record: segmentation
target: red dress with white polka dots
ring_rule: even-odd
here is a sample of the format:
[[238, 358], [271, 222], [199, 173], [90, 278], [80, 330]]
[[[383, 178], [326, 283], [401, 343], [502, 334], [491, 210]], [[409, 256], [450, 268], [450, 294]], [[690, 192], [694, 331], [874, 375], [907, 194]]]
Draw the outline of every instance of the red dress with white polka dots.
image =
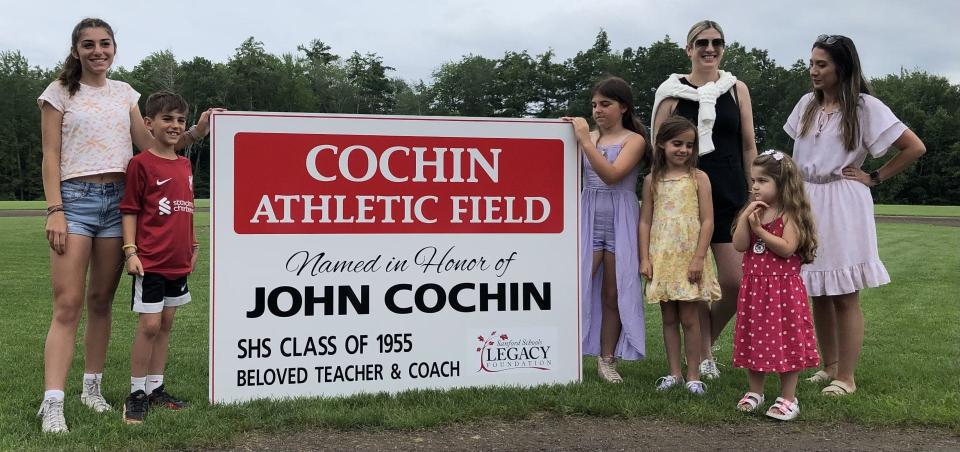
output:
[[[795, 254], [783, 259], [767, 247], [757, 254], [754, 246], [758, 238], [751, 232], [751, 245], [743, 256], [743, 276], [738, 297], [736, 324], [734, 339], [734, 366], [761, 372], [787, 372], [819, 367], [819, 359], [806, 291], [800, 272], [802, 259]], [[784, 224], [782, 216], [762, 227], [779, 238], [783, 235]]]

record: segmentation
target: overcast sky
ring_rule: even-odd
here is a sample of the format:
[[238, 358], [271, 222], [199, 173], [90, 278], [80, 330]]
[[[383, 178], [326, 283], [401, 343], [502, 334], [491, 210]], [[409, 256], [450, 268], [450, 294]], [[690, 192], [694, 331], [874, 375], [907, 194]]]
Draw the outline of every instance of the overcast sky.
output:
[[960, 83], [960, 42], [954, 42], [960, 11], [959, 0], [837, 0], [779, 1], [771, 0], [683, 1], [617, 0], [406, 0], [392, 1], [352, 0], [328, 1], [173, 0], [161, 1], [111, 0], [86, 1], [38, 0], [0, 0], [0, 50], [19, 50], [32, 65], [51, 68], [66, 56], [72, 27], [83, 17], [101, 17], [114, 27], [119, 48], [114, 65], [130, 68], [152, 52], [169, 49], [180, 61], [199, 56], [222, 62], [229, 59], [243, 40], [253, 35], [271, 54], [295, 53], [297, 46], [318, 39], [330, 45], [334, 53], [345, 57], [354, 51], [375, 53], [397, 70], [390, 75], [412, 80], [429, 81], [432, 72], [445, 62], [454, 61], [469, 53], [498, 59], [506, 51], [528, 51], [534, 55], [553, 49], [556, 63], [590, 47], [601, 28], [607, 31], [615, 50], [648, 45], [668, 35], [675, 41], [682, 41], [691, 24], [708, 17], [722, 24], [728, 41], [737, 41], [748, 48], [765, 48], [781, 67], [809, 57], [810, 45], [819, 33], [844, 34], [855, 40], [868, 78], [916, 68], [949, 78], [954, 85]]

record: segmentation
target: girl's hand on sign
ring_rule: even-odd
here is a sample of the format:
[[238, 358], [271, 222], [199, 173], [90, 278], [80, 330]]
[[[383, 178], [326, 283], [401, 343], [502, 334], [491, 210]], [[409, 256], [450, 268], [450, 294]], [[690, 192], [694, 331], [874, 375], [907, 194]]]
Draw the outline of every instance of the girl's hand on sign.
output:
[[585, 119], [581, 117], [563, 117], [559, 119], [569, 122], [573, 125], [575, 133], [577, 137], [581, 142], [585, 141], [589, 141], [589, 125]]

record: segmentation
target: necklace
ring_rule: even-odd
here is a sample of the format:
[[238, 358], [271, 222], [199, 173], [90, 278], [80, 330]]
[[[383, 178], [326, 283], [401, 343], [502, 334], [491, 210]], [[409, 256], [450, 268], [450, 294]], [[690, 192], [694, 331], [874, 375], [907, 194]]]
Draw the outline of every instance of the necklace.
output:
[[831, 117], [836, 111], [826, 112], [824, 108], [825, 107], [821, 107], [818, 113], [817, 122], [817, 128], [816, 137], [820, 137], [823, 129], [825, 125], [829, 122]]
[[[753, 253], [758, 255], [763, 254], [766, 250], [766, 245], [764, 241], [758, 236], [752, 248]], [[774, 220], [780, 216], [782, 212], [778, 207], [777, 213], [774, 218]]]

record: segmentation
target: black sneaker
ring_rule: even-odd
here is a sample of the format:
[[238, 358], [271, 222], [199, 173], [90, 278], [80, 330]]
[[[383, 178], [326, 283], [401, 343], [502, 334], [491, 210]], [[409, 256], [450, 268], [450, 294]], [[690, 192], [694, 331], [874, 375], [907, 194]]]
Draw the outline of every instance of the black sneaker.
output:
[[146, 394], [143, 390], [138, 390], [135, 392], [130, 394], [126, 399], [124, 403], [123, 419], [126, 424], [140, 424], [144, 422], [148, 409], [148, 398]]
[[148, 397], [150, 405], [158, 406], [162, 406], [172, 410], [177, 410], [189, 407], [190, 405], [188, 402], [182, 401], [175, 398], [165, 391], [165, 385], [161, 385], [152, 391]]

